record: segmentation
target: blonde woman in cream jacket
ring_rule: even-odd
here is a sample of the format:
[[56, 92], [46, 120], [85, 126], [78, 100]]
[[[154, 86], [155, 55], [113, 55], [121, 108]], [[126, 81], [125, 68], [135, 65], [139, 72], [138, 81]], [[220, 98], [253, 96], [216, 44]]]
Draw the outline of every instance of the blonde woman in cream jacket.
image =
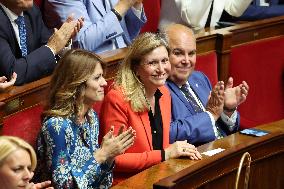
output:
[[[159, 29], [162, 29], [163, 27], [172, 23], [178, 23], [186, 25], [191, 25], [195, 31], [204, 28], [208, 17], [211, 5], [213, 0], [162, 0], [161, 12], [159, 25]], [[216, 26], [224, 10], [229, 14], [236, 17], [240, 17], [250, 4], [252, 0], [214, 0], [213, 8], [211, 20], [210, 27]]]

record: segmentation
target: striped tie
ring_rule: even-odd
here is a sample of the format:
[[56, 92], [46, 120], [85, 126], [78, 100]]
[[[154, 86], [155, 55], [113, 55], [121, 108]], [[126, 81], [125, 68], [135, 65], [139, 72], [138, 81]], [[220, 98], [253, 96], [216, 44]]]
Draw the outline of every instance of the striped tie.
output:
[[186, 97], [188, 101], [193, 107], [194, 111], [197, 113], [203, 112], [203, 111], [200, 106], [199, 106], [197, 102], [192, 95], [189, 90], [187, 84], [184, 84], [180, 89], [184, 94]]
[[22, 54], [23, 57], [27, 56], [27, 48], [26, 33], [26, 28], [25, 23], [24, 16], [18, 16], [18, 18], [14, 21], [17, 23], [19, 31], [20, 43], [20, 47]]

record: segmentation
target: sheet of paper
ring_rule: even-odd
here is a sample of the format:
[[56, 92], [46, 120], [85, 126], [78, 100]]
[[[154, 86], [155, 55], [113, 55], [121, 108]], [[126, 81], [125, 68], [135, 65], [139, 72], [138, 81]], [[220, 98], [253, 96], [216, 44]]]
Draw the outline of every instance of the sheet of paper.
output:
[[209, 156], [212, 156], [225, 150], [226, 149], [219, 148], [211, 150], [201, 153], [202, 154]]

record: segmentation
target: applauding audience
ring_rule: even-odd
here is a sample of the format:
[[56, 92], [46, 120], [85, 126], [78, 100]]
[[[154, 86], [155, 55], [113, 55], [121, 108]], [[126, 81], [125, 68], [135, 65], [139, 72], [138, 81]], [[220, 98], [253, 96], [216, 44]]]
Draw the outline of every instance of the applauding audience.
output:
[[124, 131], [122, 126], [119, 130], [115, 136], [113, 127], [111, 127], [104, 137], [100, 147], [98, 143], [99, 127], [98, 115], [92, 109], [93, 103], [104, 99], [104, 87], [107, 83], [103, 77], [102, 60], [96, 55], [83, 50], [71, 50], [65, 54], [58, 64], [54, 72], [50, 85], [51, 87], [50, 92], [49, 107], [44, 113], [44, 119], [38, 142], [38, 152], [39, 164], [37, 174], [41, 180], [51, 180], [54, 187], [59, 189], [66, 188], [77, 188], [81, 189], [94, 188], [107, 188], [111, 186], [112, 182], [112, 169], [115, 156], [121, 154], [133, 144], [135, 133], [131, 127]]
[[13, 72], [16, 72], [18, 76], [15, 83], [17, 85], [21, 85], [36, 80], [49, 74], [52, 72], [56, 64], [55, 56], [64, 48], [70, 38], [75, 35], [81, 29], [83, 22], [81, 18], [77, 21], [72, 21], [72, 18], [68, 18], [61, 28], [53, 33], [46, 28], [42, 20], [40, 11], [33, 5], [33, 1], [20, 0], [16, 2], [13, 0], [0, 0], [0, 48], [0, 74], [10, 79]]
[[48, 27], [59, 27], [66, 19], [70, 14], [74, 14], [75, 17], [84, 17], [85, 21], [84, 26], [74, 41], [73, 46], [96, 52], [101, 52], [128, 46], [137, 35], [138, 35], [141, 28], [146, 21], [146, 17], [143, 9], [141, 0], [78, 0], [74, 1], [70, 0], [47, 0], [44, 4], [44, 16], [47, 23]]

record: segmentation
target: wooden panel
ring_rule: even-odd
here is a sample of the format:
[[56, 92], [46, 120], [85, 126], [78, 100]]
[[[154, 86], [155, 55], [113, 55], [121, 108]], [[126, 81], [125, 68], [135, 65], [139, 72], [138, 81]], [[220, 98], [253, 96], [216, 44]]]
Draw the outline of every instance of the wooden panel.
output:
[[7, 92], [0, 95], [0, 101], [7, 103], [2, 107], [0, 107], [0, 125], [2, 124], [2, 120], [7, 116], [11, 114], [15, 113], [28, 107], [32, 106], [36, 104], [43, 103], [46, 99], [48, 94], [48, 90], [50, 78], [50, 76], [45, 78], [44, 78], [34, 82], [27, 84], [23, 86], [14, 86], [10, 88]]
[[280, 16], [282, 17], [279, 17], [268, 19], [258, 21], [245, 24], [242, 25], [242, 27], [233, 28], [229, 31], [233, 33], [232, 47], [233, 46], [234, 46], [247, 43], [248, 42], [252, 42], [257, 40], [284, 35], [284, 16]]
[[197, 52], [198, 56], [200, 54], [208, 53], [214, 51], [216, 51], [217, 35], [215, 34], [209, 35], [205, 34], [203, 35], [199, 35], [195, 36], [198, 38], [196, 38], [197, 46]]
[[[184, 158], [182, 159], [171, 159], [154, 166], [120, 183], [112, 188], [114, 189], [133, 188], [137, 189], [152, 188], [211, 188], [233, 188], [234, 186], [237, 166], [242, 154], [247, 151], [251, 154], [252, 158], [251, 172], [249, 188], [284, 188], [284, 183], [282, 178], [284, 177], [284, 166], [283, 162], [284, 152], [284, 120], [259, 126], [259, 128], [269, 131], [271, 134], [261, 137], [256, 137], [248, 136], [237, 133], [219, 140], [214, 141], [198, 147], [198, 151], [202, 152], [218, 148], [224, 148], [224, 151], [211, 157], [207, 157], [203, 154], [203, 159], [199, 161], [195, 161]], [[243, 183], [243, 179], [241, 179], [239, 183]], [[260, 185], [263, 187], [256, 187]]]

